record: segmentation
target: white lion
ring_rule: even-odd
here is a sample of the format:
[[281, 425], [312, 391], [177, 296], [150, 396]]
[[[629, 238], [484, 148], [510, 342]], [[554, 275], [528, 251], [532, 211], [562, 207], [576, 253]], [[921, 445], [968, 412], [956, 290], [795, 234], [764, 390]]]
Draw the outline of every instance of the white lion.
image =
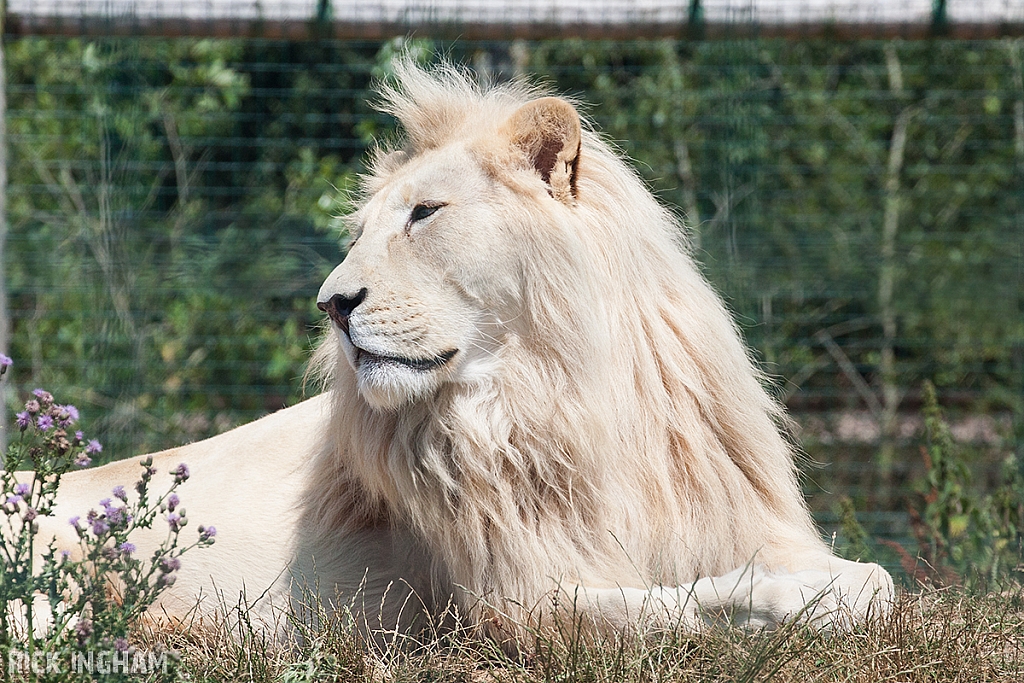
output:
[[[453, 66], [426, 71], [399, 62], [396, 86], [383, 88], [383, 109], [397, 116], [407, 135], [401, 147], [374, 155], [358, 209], [349, 218], [353, 240], [347, 257], [324, 282], [317, 301], [334, 322], [316, 360], [327, 385], [325, 394], [214, 438], [155, 455], [164, 472], [185, 460], [193, 475], [180, 491], [191, 519], [219, 527], [216, 546], [190, 554], [159, 609], [181, 615], [202, 598], [205, 611], [245, 595], [272, 610], [312, 597], [383, 629], [407, 629], [420, 615], [437, 616], [450, 606], [464, 623], [497, 639], [521, 637], [523, 627], [570, 615], [602, 630], [692, 628], [712, 619], [757, 626], [801, 618], [830, 627], [855, 625], [885, 610], [894, 588], [884, 568], [833, 557], [817, 533], [799, 491], [791, 446], [780, 431], [784, 411], [767, 393], [728, 313], [679, 241], [682, 228], [619, 156], [582, 124], [572, 104], [516, 84], [483, 90]], [[75, 539], [63, 519], [88, 509], [115, 484], [134, 481], [138, 465], [132, 460], [70, 475], [63, 482], [55, 531], [69, 547]], [[159, 531], [136, 541], [141, 553], [164, 537]]]

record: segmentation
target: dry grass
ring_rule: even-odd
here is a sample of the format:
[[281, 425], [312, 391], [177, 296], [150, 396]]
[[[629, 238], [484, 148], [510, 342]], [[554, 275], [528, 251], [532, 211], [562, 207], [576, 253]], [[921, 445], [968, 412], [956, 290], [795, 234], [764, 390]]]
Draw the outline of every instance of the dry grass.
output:
[[699, 634], [670, 634], [643, 642], [622, 640], [597, 644], [571, 638], [539, 639], [528, 654], [510, 658], [492, 646], [463, 634], [450, 635], [404, 651], [373, 655], [350, 631], [334, 625], [306, 634], [303, 644], [286, 646], [271, 643], [243, 621], [229, 629], [222, 624], [191, 625], [186, 629], [145, 634], [144, 640], [158, 638], [182, 653], [182, 671], [193, 681], [357, 681], [501, 683], [535, 683], [561, 681], [630, 683], [734, 681], [741, 682], [775, 681], [801, 683], [843, 681], [871, 683], [933, 681], [996, 681], [1010, 683], [1024, 681], [1024, 587], [1019, 585], [997, 592], [974, 594], [955, 589], [904, 592], [890, 617], [852, 634], [825, 635], [796, 624], [770, 632], [752, 633], [737, 629], [711, 629]]

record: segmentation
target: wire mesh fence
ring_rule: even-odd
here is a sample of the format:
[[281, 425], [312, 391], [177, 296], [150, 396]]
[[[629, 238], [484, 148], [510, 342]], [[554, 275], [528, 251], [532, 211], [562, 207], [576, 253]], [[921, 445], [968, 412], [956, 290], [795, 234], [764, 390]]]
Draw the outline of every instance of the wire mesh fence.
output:
[[[395, 122], [371, 109], [369, 88], [399, 49], [467, 64], [482, 81], [525, 77], [581, 100], [589, 120], [628, 154], [659, 196], [686, 217], [692, 245], [799, 424], [797, 436], [813, 461], [806, 468], [813, 508], [829, 524], [837, 494], [853, 495], [877, 534], [898, 538], [909, 532], [903, 504], [920, 467], [920, 386], [934, 380], [982, 489], [1020, 442], [1024, 391], [1024, 41], [1013, 36], [991, 40], [775, 39], [342, 40], [307, 33], [302, 39], [192, 37], [61, 36], [29, 35], [33, 21], [89, 17], [116, 18], [122, 6], [34, 2], [13, 4], [5, 48], [9, 179], [5, 264], [12, 328], [9, 350], [18, 362], [11, 400], [40, 385], [81, 407], [87, 425], [115, 458], [202, 438], [301, 398], [304, 364], [322, 319], [312, 302], [321, 281], [343, 255], [337, 217], [371, 140], [391, 133]], [[940, 3], [946, 19], [1012, 27], [1022, 20], [1019, 2], [756, 3], [794, 14], [778, 22], [868, 21], [881, 32], [897, 25], [931, 27]], [[133, 18], [246, 18], [254, 3], [123, 3]], [[634, 11], [673, 10], [685, 26], [691, 4], [653, 2], [557, 4], [565, 11], [592, 5]], [[296, 18], [308, 23], [324, 3], [260, 4], [261, 18]], [[753, 3], [704, 2], [703, 22], [752, 22], [728, 13]], [[432, 3], [467, 18], [487, 3]], [[332, 22], [365, 4], [329, 6]], [[538, 14], [555, 2], [508, 4]], [[834, 13], [869, 5], [881, 14]], [[378, 2], [377, 9], [419, 4]]]

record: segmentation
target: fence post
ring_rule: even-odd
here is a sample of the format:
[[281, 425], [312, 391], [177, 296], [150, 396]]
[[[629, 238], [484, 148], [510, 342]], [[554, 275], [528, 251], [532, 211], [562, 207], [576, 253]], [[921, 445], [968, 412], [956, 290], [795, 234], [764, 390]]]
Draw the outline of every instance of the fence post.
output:
[[933, 0], [932, 13], [932, 22], [931, 26], [932, 34], [936, 36], [945, 36], [949, 34], [950, 29], [947, 10], [947, 0]]
[[704, 38], [704, 11], [700, 0], [690, 0], [688, 14], [687, 29], [690, 39], [698, 40]]

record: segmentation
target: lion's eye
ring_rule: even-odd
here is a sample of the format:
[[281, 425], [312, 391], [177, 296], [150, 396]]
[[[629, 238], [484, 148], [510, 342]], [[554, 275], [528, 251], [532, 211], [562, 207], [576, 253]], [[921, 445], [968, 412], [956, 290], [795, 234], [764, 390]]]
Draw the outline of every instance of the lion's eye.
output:
[[410, 224], [420, 221], [430, 216], [440, 209], [444, 204], [417, 204], [413, 209], [410, 216]]

